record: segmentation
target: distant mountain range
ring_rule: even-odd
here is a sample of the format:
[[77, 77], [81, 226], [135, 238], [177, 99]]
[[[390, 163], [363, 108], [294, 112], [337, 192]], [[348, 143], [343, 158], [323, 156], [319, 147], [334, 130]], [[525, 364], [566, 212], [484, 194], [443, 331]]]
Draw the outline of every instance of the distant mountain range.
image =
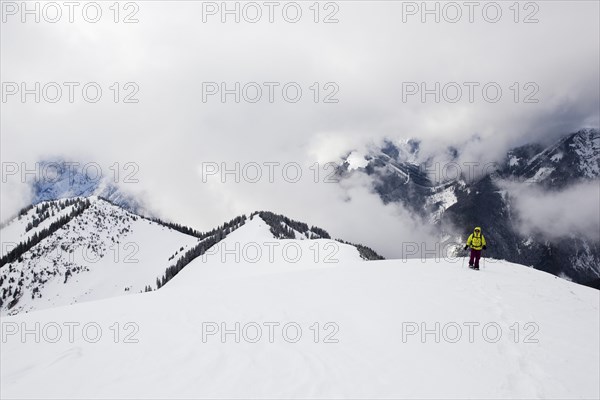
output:
[[[482, 226], [490, 246], [487, 252], [487, 256], [527, 265], [582, 283], [597, 286], [600, 275], [600, 243], [574, 234], [555, 242], [541, 236], [521, 234], [519, 230], [519, 216], [515, 210], [514, 201], [501, 186], [502, 181], [514, 181], [551, 191], [567, 189], [572, 185], [583, 182], [596, 182], [600, 185], [600, 133], [593, 129], [586, 129], [567, 135], [548, 147], [537, 144], [530, 144], [510, 150], [503, 161], [476, 177], [462, 175], [454, 179], [434, 181], [423, 166], [428, 162], [418, 163], [420, 142], [412, 140], [400, 143], [388, 141], [366, 155], [367, 165], [353, 170], [347, 162], [340, 169], [341, 179], [355, 173], [365, 173], [373, 177], [373, 188], [385, 203], [396, 202], [423, 218], [426, 222], [438, 227], [440, 232], [440, 240], [463, 242], [475, 226]], [[445, 154], [449, 164], [460, 158], [458, 149], [448, 148]], [[464, 254], [457, 246], [456, 254]]]

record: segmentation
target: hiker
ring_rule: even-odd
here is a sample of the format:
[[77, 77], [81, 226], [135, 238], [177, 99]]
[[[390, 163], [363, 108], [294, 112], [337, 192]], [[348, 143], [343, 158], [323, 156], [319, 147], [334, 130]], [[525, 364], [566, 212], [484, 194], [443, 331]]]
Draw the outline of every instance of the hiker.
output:
[[486, 242], [480, 227], [475, 227], [474, 232], [468, 237], [467, 242], [464, 248], [465, 250], [470, 247], [471, 249], [469, 264], [469, 267], [474, 269], [479, 270], [479, 262], [481, 255], [481, 251], [486, 249]]

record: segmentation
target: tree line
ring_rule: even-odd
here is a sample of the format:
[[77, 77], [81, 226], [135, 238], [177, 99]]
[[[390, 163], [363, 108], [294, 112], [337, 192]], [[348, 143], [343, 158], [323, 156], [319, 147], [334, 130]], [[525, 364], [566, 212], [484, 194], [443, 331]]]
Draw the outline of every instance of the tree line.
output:
[[[147, 220], [161, 225], [185, 234], [196, 237], [200, 239], [204, 239], [214, 234], [214, 230], [207, 232], [202, 232], [198, 230], [185, 225], [180, 224], [171, 222], [165, 221], [157, 217], [152, 217], [134, 213], [128, 210], [125, 210], [137, 216]], [[100, 199], [105, 201], [119, 208], [123, 208], [123, 207], [104, 197], [99, 197]]]
[[360, 244], [356, 244], [339, 239], [336, 239], [338, 242], [356, 247], [361, 257], [366, 260], [382, 260], [386, 259], [384, 257], [380, 255], [372, 249], [366, 246]]
[[203, 239], [195, 246], [189, 250], [172, 265], [167, 268], [162, 278], [157, 278], [156, 283], [157, 289], [163, 286], [179, 273], [187, 265], [196, 258], [204, 254], [210, 248], [221, 241], [230, 233], [246, 223], [246, 216], [242, 215], [231, 220], [205, 234]]
[[73, 199], [74, 209], [68, 214], [60, 217], [49, 225], [49, 227], [36, 232], [25, 241], [20, 243], [4, 256], [0, 260], [0, 267], [4, 266], [5, 264], [14, 262], [21, 259], [24, 253], [28, 251], [43, 240], [51, 235], [84, 211], [90, 206], [90, 201], [87, 199]]
[[331, 239], [329, 233], [323, 229], [314, 226], [310, 227], [305, 223], [293, 220], [283, 215], [277, 214], [267, 211], [258, 211], [251, 214], [251, 218], [255, 215], [259, 215], [270, 227], [271, 232], [277, 239], [295, 239], [294, 230], [306, 235], [310, 239], [317, 239], [321, 238], [326, 239]]

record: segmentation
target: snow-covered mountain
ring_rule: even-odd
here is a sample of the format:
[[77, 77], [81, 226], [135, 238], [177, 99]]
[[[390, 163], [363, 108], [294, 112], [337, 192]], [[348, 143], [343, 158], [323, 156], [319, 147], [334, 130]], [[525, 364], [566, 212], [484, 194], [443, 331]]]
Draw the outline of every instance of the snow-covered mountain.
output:
[[[0, 261], [0, 314], [14, 314], [126, 294], [157, 289], [167, 283], [195, 258], [208, 256], [225, 237], [245, 224], [246, 216], [240, 216], [208, 232], [202, 233], [186, 227], [136, 215], [104, 199], [96, 197], [80, 198], [43, 202], [26, 208], [1, 228], [2, 244], [2, 257]], [[264, 246], [279, 246], [283, 239], [305, 240], [314, 244], [315, 257], [319, 256], [319, 247], [313, 240], [320, 239], [331, 243], [322, 253], [333, 254], [338, 247], [349, 247], [362, 259], [382, 259], [372, 250], [365, 246], [348, 244], [332, 240], [326, 231], [270, 212], [261, 211], [250, 215], [267, 227], [269, 244], [260, 243]], [[286, 249], [293, 258], [296, 248]], [[242, 249], [234, 249], [239, 257]]]
[[406, 260], [364, 261], [355, 247], [324, 239], [274, 239], [270, 224], [256, 214], [203, 255], [196, 258], [158, 290], [2, 318], [4, 336], [0, 358], [1, 398], [282, 398], [531, 398], [590, 399], [599, 397], [600, 355], [600, 292], [521, 265], [487, 259], [481, 271], [466, 269], [464, 260]]
[[544, 149], [537, 145], [527, 145], [509, 151], [504, 167], [503, 175], [518, 177], [531, 183], [541, 184], [548, 188], [562, 188], [577, 181], [585, 179], [600, 179], [600, 134], [599, 130], [586, 129], [564, 137], [554, 144]]
[[172, 261], [198, 242], [198, 238], [177, 231], [169, 227], [134, 214], [103, 199], [93, 197], [43, 202], [24, 210], [0, 230], [2, 238], [2, 260], [0, 270], [0, 310], [1, 314], [25, 312], [142, 291], [154, 284]]
[[[532, 266], [551, 273], [588, 284], [600, 278], [600, 243], [574, 235], [555, 242], [545, 237], [531, 237], [520, 232], [520, 217], [515, 211], [513, 200], [502, 187], [502, 182], [514, 181], [549, 190], [563, 190], [574, 184], [592, 181], [600, 183], [600, 131], [591, 129], [585, 129], [566, 136], [547, 148], [535, 143], [510, 150], [504, 162], [476, 179], [462, 176], [457, 179], [433, 181], [427, 172], [427, 163], [417, 164], [419, 148], [419, 142], [393, 143], [388, 141], [380, 148], [373, 149], [366, 157], [368, 162], [365, 167], [350, 171], [346, 163], [340, 170], [340, 177], [353, 173], [366, 173], [373, 177], [374, 189], [385, 203], [397, 202], [421, 217], [424, 222], [438, 227], [443, 236], [450, 232], [453, 241], [463, 241], [475, 226], [483, 226], [490, 244], [488, 256]], [[460, 155], [456, 149], [449, 148], [443, 158], [452, 163]]]
[[[490, 250], [490, 255], [511, 261], [533, 266], [542, 270], [586, 284], [597, 283], [600, 276], [600, 242], [572, 233], [557, 240], [541, 235], [527, 235], [520, 231], [521, 218], [514, 203], [515, 199], [507, 195], [502, 186], [505, 181], [515, 181], [550, 192], [569, 189], [579, 183], [594, 182], [600, 186], [600, 133], [596, 130], [582, 130], [566, 136], [555, 143], [536, 152], [527, 158], [515, 156], [522, 153], [522, 148], [515, 149], [508, 154], [504, 165], [500, 165], [500, 170], [484, 177], [463, 191], [458, 191], [458, 201], [446, 211], [443, 222], [456, 226], [467, 227], [478, 223], [487, 225], [490, 238], [494, 237], [494, 248]], [[540, 146], [530, 145], [523, 148], [528, 149]], [[482, 211], [481, 203], [489, 206]], [[593, 214], [589, 218], [596, 218]]]
[[[432, 180], [428, 173], [428, 169], [423, 167], [424, 163], [419, 163], [420, 141], [409, 140], [404, 142], [394, 143], [386, 140], [381, 148], [373, 147], [365, 157], [366, 163], [365, 167], [351, 168], [346, 161], [339, 170], [342, 179], [349, 173], [353, 173], [354, 169], [368, 174], [375, 178], [374, 183], [374, 189], [385, 203], [398, 202], [410, 211], [432, 223], [438, 223], [445, 210], [457, 201], [456, 190], [464, 189], [465, 183], [461, 180]], [[454, 149], [449, 149], [449, 156], [453, 155]]]

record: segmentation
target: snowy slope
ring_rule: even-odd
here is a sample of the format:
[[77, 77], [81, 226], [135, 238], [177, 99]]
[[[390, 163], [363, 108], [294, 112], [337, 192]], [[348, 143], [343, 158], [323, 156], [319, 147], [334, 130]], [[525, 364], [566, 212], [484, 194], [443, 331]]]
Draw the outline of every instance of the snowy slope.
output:
[[582, 176], [592, 179], [600, 177], [600, 132], [597, 130], [585, 130], [574, 136], [573, 137], [572, 143], [569, 144], [570, 148], [578, 155], [578, 168]]
[[[287, 398], [291, 397], [416, 398], [598, 398], [600, 369], [600, 292], [524, 266], [488, 259], [480, 272], [465, 269], [463, 260], [362, 261], [353, 247], [340, 244], [334, 264], [304, 251], [322, 240], [284, 241], [304, 250], [297, 263], [286, 261], [282, 253], [255, 261], [249, 251], [273, 240], [264, 222], [255, 216], [204, 257], [194, 260], [160, 290], [2, 318], [1, 394], [2, 398]], [[408, 335], [410, 328], [435, 330], [436, 321], [440, 324], [438, 344], [434, 335]], [[39, 344], [32, 333], [22, 336], [23, 329], [33, 329], [39, 323]], [[64, 323], [75, 323], [71, 334]], [[469, 322], [473, 328], [472, 341], [469, 336]], [[463, 335], [457, 340], [456, 325]], [[497, 341], [496, 326], [501, 334]]]
[[242, 277], [265, 274], [289, 272], [317, 268], [328, 268], [339, 267], [345, 262], [355, 262], [359, 263], [363, 261], [356, 247], [329, 239], [318, 239], [308, 240], [298, 232], [294, 232], [299, 239], [276, 239], [270, 231], [268, 224], [257, 215], [241, 228], [233, 232], [203, 255], [194, 260], [181, 271], [177, 278], [169, 282], [167, 286], [177, 286], [191, 282], [226, 279], [232, 277]]
[[[162, 275], [171, 262], [169, 258], [184, 251], [199, 241], [195, 238], [142, 218], [104, 200], [92, 196], [90, 206], [81, 214], [72, 219], [61, 228], [26, 252], [21, 259], [3, 266], [0, 270], [0, 282], [1, 314], [25, 312], [45, 308], [70, 304], [141, 291], [148, 285], [155, 287], [156, 278]], [[17, 242], [27, 237], [30, 232], [24, 233], [24, 227], [32, 217], [33, 209], [20, 219], [15, 219], [1, 230], [3, 246], [8, 241]], [[37, 230], [48, 224], [46, 220]], [[49, 203], [60, 204], [56, 201]]]
[[562, 138], [552, 145], [540, 151], [529, 159], [525, 157], [518, 157], [517, 154], [526, 153], [532, 146], [525, 146], [512, 150], [508, 155], [508, 165], [507, 170], [517, 177], [524, 178], [526, 182], [530, 183], [547, 185], [552, 188], [557, 188], [566, 186], [580, 180], [595, 179], [600, 178], [600, 131], [592, 129], [584, 129]]
[[[1, 255], [4, 256], [16, 244], [26, 241], [34, 235], [42, 230], [47, 228], [61, 217], [69, 214], [73, 209], [73, 205], [68, 205], [66, 201], [50, 201], [42, 202], [31, 208], [21, 215], [15, 217], [4, 224], [0, 230], [2, 244]], [[40, 216], [45, 213], [40, 211], [47, 206], [48, 217]], [[36, 226], [31, 226], [37, 221]]]

